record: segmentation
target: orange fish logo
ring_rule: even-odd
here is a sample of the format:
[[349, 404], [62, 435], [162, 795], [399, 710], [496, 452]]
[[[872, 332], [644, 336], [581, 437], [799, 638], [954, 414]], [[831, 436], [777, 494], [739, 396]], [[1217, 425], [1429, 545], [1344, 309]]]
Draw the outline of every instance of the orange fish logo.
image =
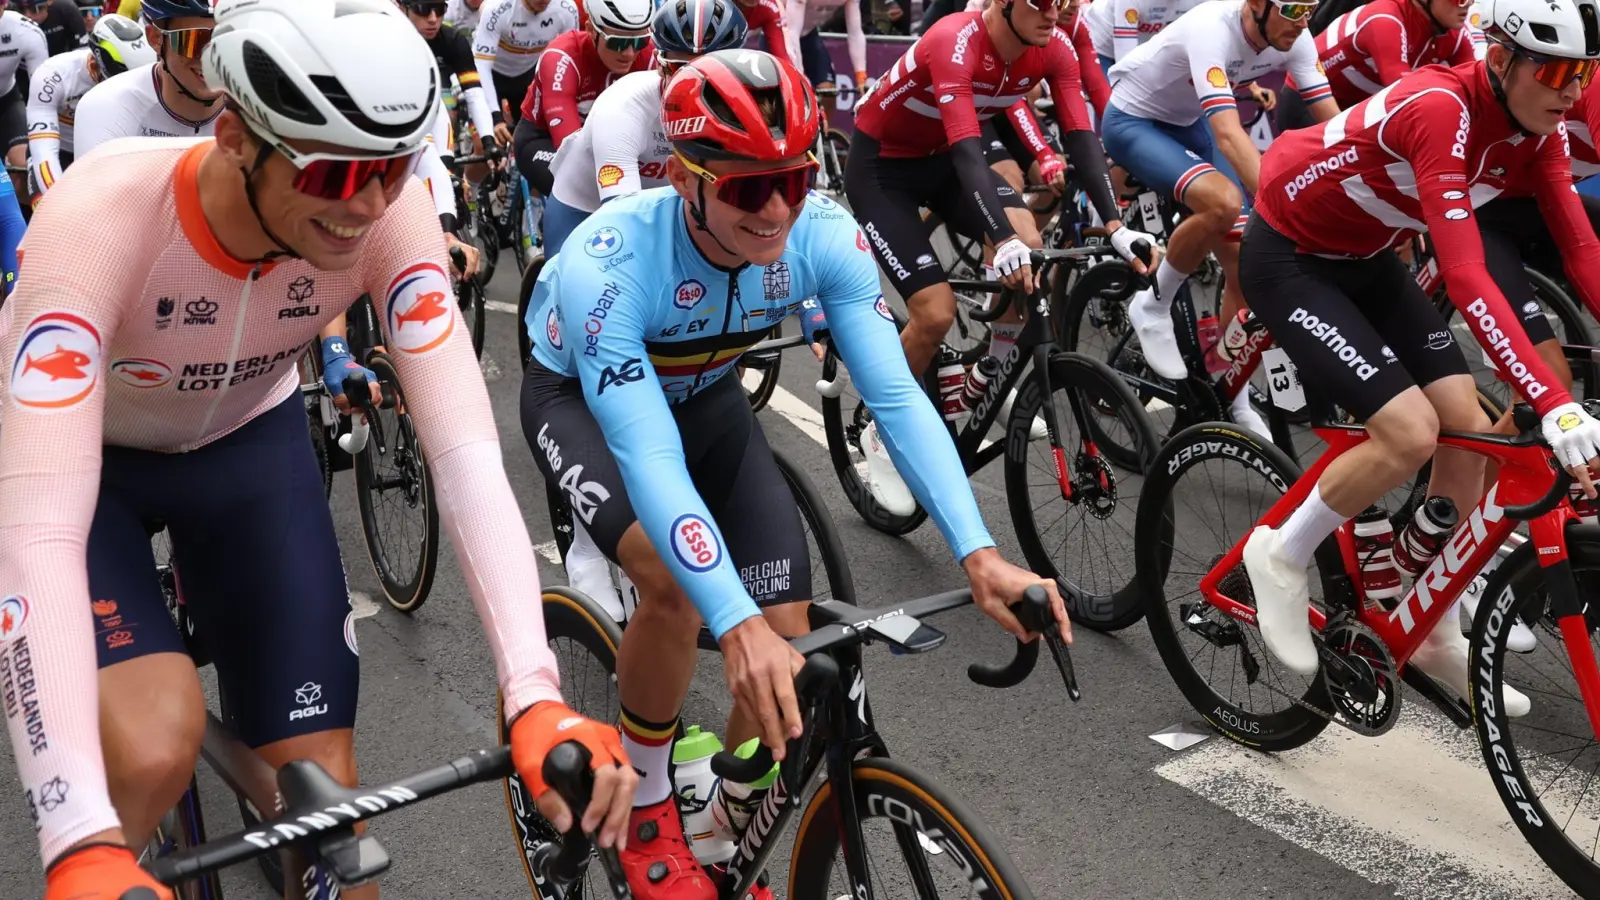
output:
[[406, 353], [422, 353], [444, 344], [453, 332], [456, 319], [451, 302], [454, 290], [448, 277], [439, 265], [429, 262], [414, 265], [401, 272], [391, 283], [385, 308], [393, 347]]
[[91, 358], [86, 354], [68, 349], [58, 344], [54, 351], [37, 359], [23, 354], [24, 363], [22, 374], [26, 375], [29, 371], [38, 371], [47, 375], [54, 381], [65, 379], [81, 379], [89, 376], [85, 369], [91, 362]]
[[13, 595], [0, 599], [0, 643], [6, 642], [17, 636], [28, 617], [29, 609], [29, 603], [26, 598], [19, 595]]
[[142, 389], [157, 388], [169, 383], [172, 377], [172, 368], [157, 360], [136, 358], [127, 358], [113, 361], [110, 366], [110, 373], [124, 384], [131, 387]]
[[102, 345], [98, 329], [84, 318], [69, 312], [47, 312], [36, 316], [23, 331], [13, 363], [9, 388], [11, 398], [24, 408], [49, 411], [72, 407], [90, 395], [99, 383]]

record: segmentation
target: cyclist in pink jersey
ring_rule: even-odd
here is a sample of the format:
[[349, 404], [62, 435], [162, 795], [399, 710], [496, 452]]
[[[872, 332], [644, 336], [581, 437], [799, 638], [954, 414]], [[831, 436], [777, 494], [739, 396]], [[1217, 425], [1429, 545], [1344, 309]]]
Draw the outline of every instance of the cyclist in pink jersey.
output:
[[[204, 60], [206, 78], [230, 96], [214, 139], [140, 139], [114, 142], [78, 161], [34, 219], [29, 272], [0, 315], [0, 672], [25, 692], [26, 715], [7, 715], [12, 743], [47, 867], [47, 900], [171, 898], [137, 867], [133, 853], [190, 782], [206, 709], [197, 676], [156, 588], [147, 528], [166, 525], [197, 635], [212, 656], [239, 735], [273, 765], [305, 757], [353, 785], [356, 648], [336, 539], [308, 444], [295, 364], [324, 322], [362, 293], [371, 294], [408, 393], [408, 407], [428, 451], [442, 515], [496, 660], [516, 768], [561, 828], [571, 816], [539, 778], [544, 753], [559, 741], [580, 740], [595, 757], [596, 798], [585, 818], [604, 844], [621, 843], [636, 779], [613, 728], [579, 717], [563, 705], [537, 602], [538, 574], [526, 529], [504, 472], [488, 399], [451, 292], [444, 247], [430, 200], [411, 172], [438, 104], [439, 81], [425, 42], [388, 0], [342, 0], [337, 6], [288, 0], [223, 0]], [[79, 236], [109, 228], [126, 238], [85, 252]], [[370, 886], [343, 892], [349, 898], [377, 896]]]

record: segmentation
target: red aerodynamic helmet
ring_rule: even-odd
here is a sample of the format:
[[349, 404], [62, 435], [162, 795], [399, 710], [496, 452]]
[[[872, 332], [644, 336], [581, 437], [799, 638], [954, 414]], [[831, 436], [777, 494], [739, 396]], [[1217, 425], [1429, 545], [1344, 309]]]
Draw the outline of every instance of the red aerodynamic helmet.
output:
[[[815, 141], [818, 128], [818, 109], [809, 81], [790, 64], [764, 52], [744, 49], [728, 49], [704, 55], [683, 66], [668, 83], [662, 99], [662, 123], [668, 140], [686, 157], [706, 159], [735, 159], [774, 162], [806, 153]], [[762, 114], [759, 103], [766, 97], [776, 98], [779, 122], [771, 122]]]

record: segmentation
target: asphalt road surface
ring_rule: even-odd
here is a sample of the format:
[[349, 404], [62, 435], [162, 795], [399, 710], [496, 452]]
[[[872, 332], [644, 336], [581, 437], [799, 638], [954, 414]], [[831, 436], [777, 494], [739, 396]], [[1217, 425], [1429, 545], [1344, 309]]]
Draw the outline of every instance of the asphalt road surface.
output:
[[[1381, 898], [1554, 898], [1571, 896], [1523, 843], [1494, 794], [1473, 739], [1415, 704], [1383, 739], [1363, 739], [1334, 728], [1303, 749], [1273, 756], [1250, 753], [1217, 737], [1175, 753], [1149, 736], [1197, 718], [1167, 676], [1143, 623], [1110, 637], [1079, 629], [1074, 654], [1084, 700], [1072, 704], [1047, 661], [1026, 684], [1002, 694], [968, 682], [966, 664], [1008, 658], [1013, 642], [977, 611], [966, 607], [933, 620], [950, 637], [942, 648], [922, 656], [896, 656], [877, 646], [866, 652], [867, 683], [877, 724], [894, 757], [912, 763], [961, 796], [1001, 840], [1039, 898]], [[363, 678], [357, 746], [364, 780], [394, 779], [494, 743], [495, 670], [452, 551], [446, 544], [430, 599], [411, 618], [366, 598], [381, 595], [368, 561], [349, 472], [338, 477], [332, 503], [358, 609]], [[396, 900], [529, 897], [500, 786], [477, 786], [382, 819], [374, 828], [395, 862], [382, 881], [384, 896]], [[931, 524], [904, 538], [889, 538], [861, 524], [844, 499], [822, 443], [814, 361], [798, 349], [787, 354], [777, 396], [760, 418], [772, 445], [804, 466], [823, 495], [842, 534], [860, 604], [880, 606], [962, 586], [962, 575]], [[520, 428], [514, 316], [516, 277], [508, 260], [492, 285], [485, 367], [509, 474], [536, 545], [551, 541], [544, 486]], [[42, 896], [36, 844], [6, 749], [0, 752], [0, 898]], [[730, 706], [717, 657], [704, 654], [684, 717], [721, 731]], [[1019, 563], [1000, 466], [994, 464], [973, 478], [977, 499], [1003, 554]], [[202, 766], [200, 779], [208, 825], [215, 836], [240, 825], [231, 794]], [[240, 867], [224, 879], [228, 898], [271, 900], [254, 867]], [[786, 852], [771, 871], [781, 898], [788, 868]], [[540, 559], [547, 583], [564, 582], [562, 568]]]

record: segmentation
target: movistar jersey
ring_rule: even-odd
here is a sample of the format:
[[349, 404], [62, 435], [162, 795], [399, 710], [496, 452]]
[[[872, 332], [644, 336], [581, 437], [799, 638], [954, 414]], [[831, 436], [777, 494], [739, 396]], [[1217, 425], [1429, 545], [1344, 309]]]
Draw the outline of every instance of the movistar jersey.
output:
[[[957, 558], [995, 544], [983, 525], [962, 465], [942, 421], [909, 369], [880, 287], [877, 265], [854, 218], [835, 202], [813, 193], [791, 232], [783, 257], [764, 268], [748, 265], [732, 273], [707, 261], [690, 238], [681, 197], [669, 187], [612, 200], [573, 231], [563, 251], [540, 273], [527, 320], [539, 364], [577, 379], [618, 463], [638, 520], [716, 637], [759, 611], [746, 591], [714, 525], [708, 538], [699, 526], [713, 519], [690, 479], [670, 404], [681, 402], [733, 371], [739, 357], [813, 296], [820, 301], [834, 340], [862, 399], [872, 409], [899, 473], [936, 523]], [[694, 526], [679, 534], [680, 521]]]

